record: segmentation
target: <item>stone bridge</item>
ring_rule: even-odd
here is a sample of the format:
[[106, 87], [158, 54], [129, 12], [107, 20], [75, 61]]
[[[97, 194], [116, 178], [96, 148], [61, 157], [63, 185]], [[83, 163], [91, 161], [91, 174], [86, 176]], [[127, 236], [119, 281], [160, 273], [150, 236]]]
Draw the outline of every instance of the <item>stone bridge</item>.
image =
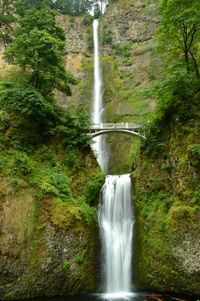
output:
[[115, 133], [119, 133], [128, 134], [133, 136], [137, 136], [143, 139], [145, 139], [145, 130], [141, 125], [134, 123], [123, 122], [119, 123], [109, 123], [91, 124], [89, 130], [89, 131], [92, 137], [93, 138], [104, 134]]

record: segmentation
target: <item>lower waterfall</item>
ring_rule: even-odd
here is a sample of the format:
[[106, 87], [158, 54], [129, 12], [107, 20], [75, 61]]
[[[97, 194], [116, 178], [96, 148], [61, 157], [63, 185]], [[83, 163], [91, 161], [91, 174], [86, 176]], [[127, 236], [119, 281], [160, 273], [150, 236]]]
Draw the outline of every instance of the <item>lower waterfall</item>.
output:
[[133, 214], [131, 190], [131, 179], [129, 174], [119, 176], [115, 175], [106, 177], [105, 183], [102, 189], [102, 198], [101, 203], [99, 206], [98, 219], [100, 228], [103, 252], [103, 270], [105, 282], [105, 292], [108, 299], [127, 297], [131, 291], [131, 269], [132, 247], [133, 227], [134, 221]]

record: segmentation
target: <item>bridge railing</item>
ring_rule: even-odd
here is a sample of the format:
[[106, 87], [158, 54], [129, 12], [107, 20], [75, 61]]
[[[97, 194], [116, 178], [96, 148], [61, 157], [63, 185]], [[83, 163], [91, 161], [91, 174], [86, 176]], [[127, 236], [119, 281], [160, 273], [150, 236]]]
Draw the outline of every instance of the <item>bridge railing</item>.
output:
[[110, 129], [137, 129], [141, 128], [141, 125], [134, 123], [122, 122], [120, 123], [106, 123], [92, 124], [90, 125], [90, 129], [93, 130]]

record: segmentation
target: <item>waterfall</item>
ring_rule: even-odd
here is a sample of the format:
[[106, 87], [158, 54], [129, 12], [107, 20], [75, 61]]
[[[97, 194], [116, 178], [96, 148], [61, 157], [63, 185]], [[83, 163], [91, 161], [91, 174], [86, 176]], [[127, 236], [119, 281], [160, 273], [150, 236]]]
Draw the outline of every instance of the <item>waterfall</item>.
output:
[[[94, 94], [93, 100], [92, 121], [94, 124], [98, 124], [102, 123], [103, 119], [103, 111], [104, 111], [102, 99], [103, 94], [102, 89], [102, 76], [100, 64], [99, 53], [99, 37], [98, 33], [99, 25], [99, 20], [94, 20], [93, 23], [93, 29], [94, 51], [94, 87], [93, 96]], [[107, 173], [108, 157], [107, 147], [106, 145], [105, 136], [100, 136], [95, 138], [94, 137], [94, 142], [92, 146], [94, 152], [97, 157], [97, 160], [101, 168], [104, 172], [105, 173]]]
[[[119, 176], [115, 175], [112, 176], [108, 175], [102, 190], [102, 198], [101, 203], [99, 206], [98, 216], [101, 233], [101, 237], [103, 248], [102, 264], [105, 282], [105, 291], [107, 299], [118, 298], [126, 298], [130, 295], [131, 289], [131, 260], [132, 248], [133, 218], [131, 200], [131, 179], [129, 174]], [[99, 20], [94, 20], [93, 25], [94, 51], [94, 97], [92, 115], [92, 123], [99, 124], [103, 122], [103, 112], [104, 110], [102, 96], [102, 78], [99, 55], [99, 39], [98, 34]], [[92, 147], [97, 157], [97, 160], [103, 171], [107, 174], [108, 157], [108, 153], [104, 135], [94, 138], [94, 143]]]
[[102, 199], [99, 208], [98, 216], [103, 246], [103, 257], [104, 275], [107, 298], [118, 297], [127, 297], [131, 291], [131, 267], [132, 247], [133, 225], [134, 221], [132, 211], [131, 184], [130, 175], [126, 174], [119, 176], [114, 175], [112, 176], [107, 176], [105, 183], [102, 189]]

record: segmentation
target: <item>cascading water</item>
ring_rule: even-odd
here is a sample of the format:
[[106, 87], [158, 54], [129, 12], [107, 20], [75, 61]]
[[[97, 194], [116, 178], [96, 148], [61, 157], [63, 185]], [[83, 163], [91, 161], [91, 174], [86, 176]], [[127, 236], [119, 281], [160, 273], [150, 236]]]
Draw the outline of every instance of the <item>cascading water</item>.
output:
[[132, 247], [133, 225], [134, 221], [133, 218], [131, 196], [131, 182], [130, 175], [127, 174], [119, 176], [114, 175], [112, 176], [107, 176], [105, 183], [102, 189], [102, 202], [99, 209], [98, 215], [103, 247], [104, 276], [106, 289], [107, 298], [120, 297], [127, 297], [131, 291], [131, 269]]
[[[94, 124], [98, 124], [102, 123], [103, 117], [103, 111], [104, 111], [102, 99], [102, 77], [100, 65], [99, 52], [99, 40], [98, 36], [99, 20], [98, 21], [97, 19], [93, 21], [93, 29], [94, 51], [94, 93], [93, 91], [94, 97], [93, 106], [92, 117], [92, 121]], [[95, 138], [92, 147], [96, 156], [97, 156], [97, 160], [102, 169], [106, 174], [107, 172], [108, 159], [107, 148], [105, 138], [104, 136], [100, 136]]]
[[[131, 258], [132, 248], [133, 218], [131, 200], [131, 182], [130, 175], [125, 175], [117, 176], [115, 175], [106, 177], [105, 183], [102, 189], [102, 201], [99, 207], [98, 217], [100, 226], [103, 249], [103, 257], [102, 262], [105, 284], [106, 299], [119, 298], [126, 298], [129, 296], [131, 289]], [[102, 123], [103, 106], [102, 95], [102, 80], [99, 56], [99, 42], [98, 33], [99, 21], [94, 19], [93, 26], [94, 50], [94, 97], [92, 117], [93, 123], [97, 124]], [[104, 136], [95, 137], [95, 142], [92, 147], [97, 156], [97, 160], [103, 171], [107, 173], [108, 154]]]

